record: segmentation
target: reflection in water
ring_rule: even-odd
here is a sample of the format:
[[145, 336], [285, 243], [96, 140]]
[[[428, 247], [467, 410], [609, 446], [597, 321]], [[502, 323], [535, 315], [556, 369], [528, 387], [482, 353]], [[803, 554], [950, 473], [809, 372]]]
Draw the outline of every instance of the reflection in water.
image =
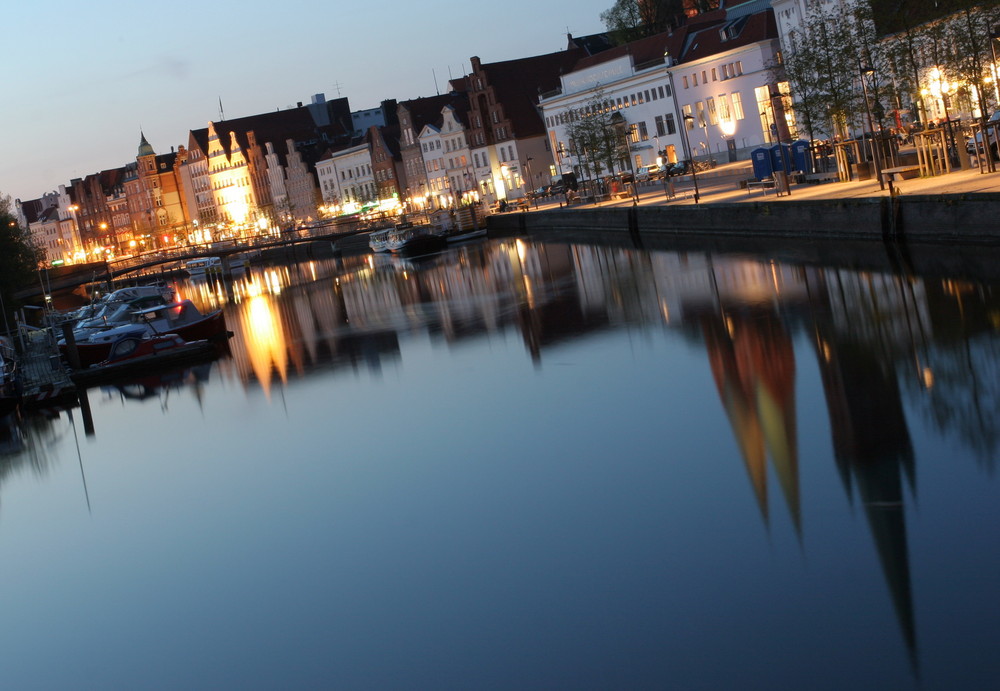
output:
[[[418, 334], [449, 345], [494, 334], [518, 333], [537, 368], [554, 346], [614, 329], [665, 332], [705, 350], [719, 405], [726, 416], [747, 476], [747, 496], [768, 530], [787, 512], [794, 532], [804, 544], [803, 510], [811, 499], [800, 484], [799, 424], [817, 411], [797, 411], [797, 374], [815, 357], [829, 418], [834, 462], [848, 501], [862, 507], [907, 652], [916, 667], [918, 650], [905, 515], [907, 491], [916, 498], [916, 461], [905, 409], [919, 410], [939, 430], [972, 451], [990, 470], [1000, 443], [1000, 306], [991, 286], [831, 267], [801, 266], [763, 259], [696, 252], [639, 251], [632, 248], [527, 242], [517, 239], [467, 245], [419, 261], [372, 255], [252, 270], [236, 280], [182, 284], [181, 292], [204, 308], [224, 305], [228, 327], [234, 333], [231, 358], [214, 366], [220, 374], [260, 388], [268, 399], [273, 383], [285, 387], [321, 368], [380, 371], [387, 362], [400, 360], [400, 341]], [[0, 480], [22, 464], [44, 469], [45, 434], [55, 434], [53, 423], [40, 417], [44, 429], [25, 430], [18, 420], [5, 428], [0, 455], [18, 460], [3, 465]], [[128, 401], [155, 399], [165, 406], [166, 382], [138, 382], [106, 393]], [[772, 514], [768, 463], [780, 490], [781, 511]], [[795, 354], [796, 339], [812, 346]]]

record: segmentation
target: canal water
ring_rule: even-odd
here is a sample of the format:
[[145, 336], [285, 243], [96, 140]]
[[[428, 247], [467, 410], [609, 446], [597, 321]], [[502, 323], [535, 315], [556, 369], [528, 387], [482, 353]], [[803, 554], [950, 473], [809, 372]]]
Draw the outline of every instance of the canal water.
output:
[[0, 425], [0, 678], [5, 688], [282, 689], [455, 689], [986, 688], [998, 678], [1000, 543], [1000, 301], [996, 285], [957, 261], [922, 275], [877, 244], [838, 264], [802, 263], [772, 255], [503, 240], [460, 246], [420, 261], [370, 255], [251, 268], [231, 281], [179, 282], [179, 296], [226, 311], [231, 353], [215, 363], [88, 392], [82, 406]]

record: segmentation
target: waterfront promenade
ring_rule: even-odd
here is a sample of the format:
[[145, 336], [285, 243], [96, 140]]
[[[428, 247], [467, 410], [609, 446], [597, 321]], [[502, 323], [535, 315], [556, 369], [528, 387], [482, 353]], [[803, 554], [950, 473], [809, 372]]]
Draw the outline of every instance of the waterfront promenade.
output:
[[491, 236], [550, 233], [566, 238], [576, 233], [645, 236], [697, 236], [703, 238], [764, 241], [777, 239], [802, 242], [884, 241], [996, 247], [1000, 244], [1000, 173], [985, 173], [974, 167], [941, 175], [895, 181], [892, 195], [888, 183], [883, 190], [876, 179], [814, 183], [792, 183], [789, 194], [778, 194], [774, 188], [747, 187], [745, 181], [753, 177], [750, 161], [723, 164], [697, 174], [699, 198], [696, 203], [692, 176], [671, 179], [674, 195], [670, 196], [667, 181], [656, 181], [640, 187], [638, 197], [624, 194], [613, 200], [586, 198], [568, 205], [562, 197], [532, 202], [527, 209], [491, 215], [487, 222]]
[[[740, 161], [698, 173], [699, 204], [723, 203], [816, 201], [889, 197], [889, 188], [881, 189], [877, 180], [791, 184], [790, 194], [778, 196], [774, 189], [753, 188], [749, 191], [740, 187], [740, 181], [753, 176], [750, 161]], [[1000, 173], [981, 173], [977, 167], [936, 176], [897, 181], [893, 183], [897, 195], [901, 197], [923, 195], [997, 195], [1000, 200]], [[638, 204], [642, 206], [671, 205], [694, 205], [694, 185], [690, 175], [674, 179], [675, 195], [673, 199], [668, 198], [663, 180], [640, 186]], [[634, 197], [590, 203], [574, 204], [568, 208], [610, 208], [631, 206], [635, 201]], [[538, 201], [537, 210], [560, 208], [561, 197]], [[536, 205], [532, 204], [527, 211], [536, 211]]]

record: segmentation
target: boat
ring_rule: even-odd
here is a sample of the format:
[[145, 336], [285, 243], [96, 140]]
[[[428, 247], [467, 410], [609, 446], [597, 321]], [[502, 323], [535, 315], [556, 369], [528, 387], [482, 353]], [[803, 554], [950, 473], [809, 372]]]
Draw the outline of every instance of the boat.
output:
[[[154, 306], [132, 312], [128, 323], [95, 333], [85, 340], [75, 342], [80, 366], [84, 368], [107, 360], [113, 343], [125, 337], [174, 333], [186, 340], [217, 340], [225, 337], [227, 333], [222, 310], [216, 310], [203, 315], [189, 299], [179, 302]], [[69, 356], [68, 348], [65, 343], [59, 345], [65, 356]]]
[[213, 359], [221, 353], [218, 343], [203, 339], [188, 341], [174, 333], [155, 335], [131, 335], [120, 338], [111, 345], [107, 359], [83, 369], [74, 371], [71, 376], [76, 385], [93, 385], [122, 379], [139, 374], [148, 374], [157, 370]]
[[383, 228], [370, 232], [368, 238], [369, 246], [372, 251], [377, 253], [388, 252], [389, 250], [387, 245], [389, 233], [394, 229], [392, 228]]
[[[148, 308], [171, 303], [172, 299], [166, 301], [158, 294], [125, 299], [117, 299], [108, 301], [89, 317], [79, 319], [72, 324], [72, 330], [74, 341], [81, 342], [88, 340], [96, 334], [108, 331], [110, 329], [132, 323], [132, 316], [135, 312]], [[58, 341], [61, 346], [65, 343], [65, 336]], [[61, 325], [65, 330], [65, 324]]]
[[184, 268], [191, 277], [210, 275], [208, 274], [221, 274], [223, 271], [223, 263], [221, 258], [217, 256], [210, 256], [208, 257], [202, 257], [185, 262]]
[[5, 337], [0, 337], [0, 416], [4, 416], [14, 411], [20, 402], [21, 396], [21, 383], [15, 351], [11, 342]]
[[447, 244], [443, 235], [435, 232], [433, 227], [429, 225], [415, 225], [406, 223], [397, 225], [389, 231], [386, 244], [389, 251], [400, 254], [409, 255], [423, 254], [440, 250]]

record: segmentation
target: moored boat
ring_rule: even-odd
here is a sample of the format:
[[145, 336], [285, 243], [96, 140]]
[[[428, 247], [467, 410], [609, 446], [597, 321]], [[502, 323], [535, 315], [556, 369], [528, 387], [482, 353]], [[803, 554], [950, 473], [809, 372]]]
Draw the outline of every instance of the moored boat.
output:
[[369, 233], [368, 240], [369, 246], [372, 251], [378, 253], [390, 251], [387, 245], [389, 235], [393, 228], [382, 228]]
[[185, 262], [184, 267], [191, 277], [204, 276], [211, 274], [219, 274], [223, 272], [223, 264], [221, 258], [217, 256], [211, 256], [207, 257], [201, 257]]
[[387, 248], [392, 252], [407, 255], [423, 254], [440, 250], [447, 244], [443, 236], [435, 232], [433, 226], [425, 225], [401, 224], [390, 230], [387, 239]]
[[[203, 315], [189, 299], [180, 302], [150, 307], [133, 312], [128, 323], [96, 333], [88, 338], [75, 344], [81, 367], [85, 368], [103, 361], [107, 359], [113, 343], [124, 337], [173, 333], [188, 341], [197, 340], [214, 340], [222, 338], [227, 334], [222, 310], [216, 310]], [[64, 355], [68, 355], [66, 344], [61, 344]]]
[[130, 335], [120, 338], [111, 345], [108, 358], [85, 369], [74, 371], [71, 376], [74, 382], [79, 385], [88, 385], [117, 380], [138, 374], [147, 374], [153, 371], [215, 358], [221, 352], [218, 344], [207, 340], [188, 341], [173, 333], [149, 336], [148, 334], [141, 336]]

